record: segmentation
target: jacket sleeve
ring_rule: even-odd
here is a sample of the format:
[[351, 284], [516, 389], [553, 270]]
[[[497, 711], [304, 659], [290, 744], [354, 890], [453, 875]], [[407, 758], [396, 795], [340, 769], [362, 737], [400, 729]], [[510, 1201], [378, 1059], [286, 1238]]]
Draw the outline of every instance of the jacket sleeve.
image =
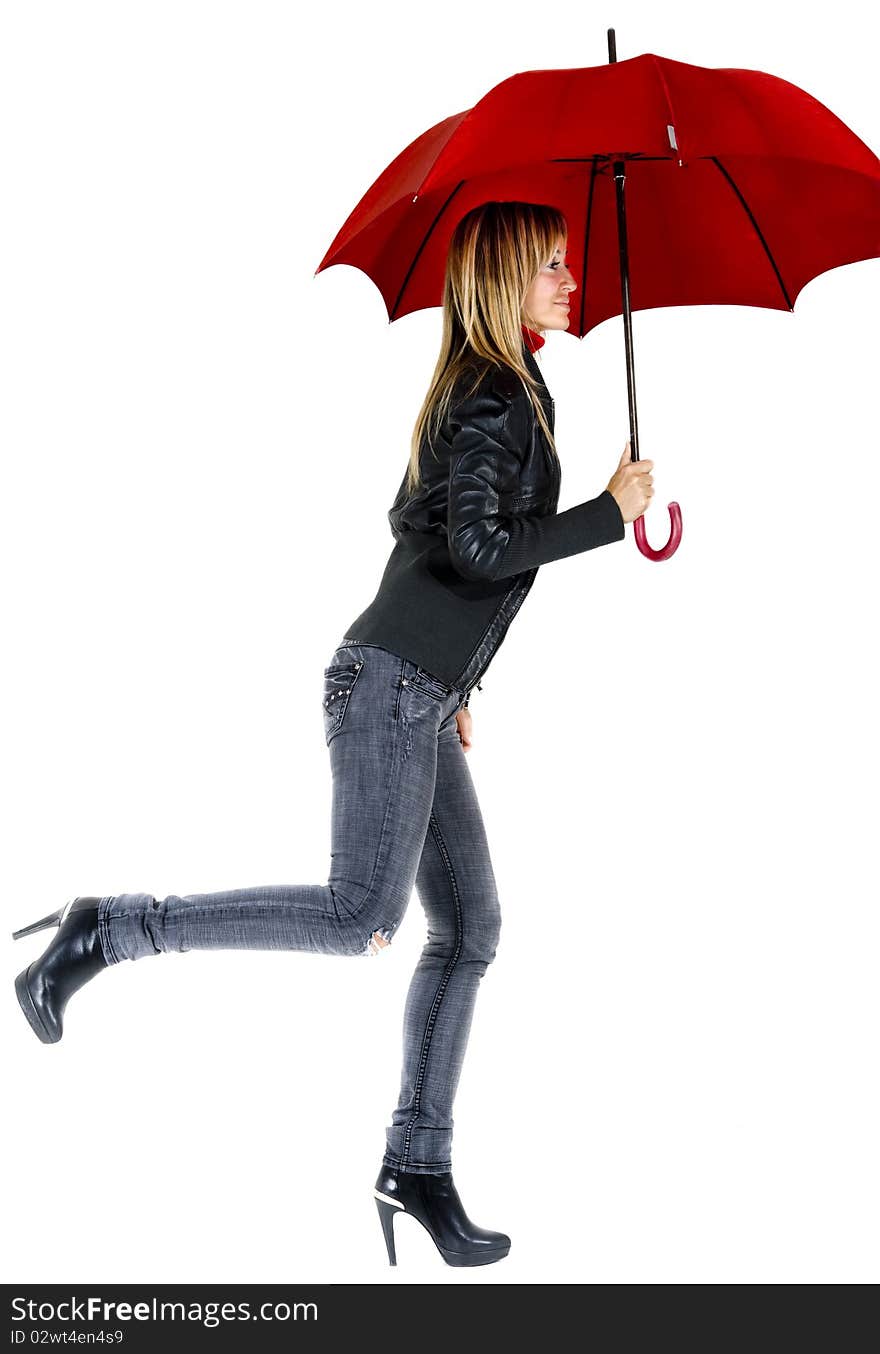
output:
[[463, 578], [493, 581], [624, 538], [625, 526], [616, 498], [608, 491], [562, 512], [545, 516], [499, 513], [500, 487], [516, 482], [521, 466], [520, 456], [507, 427], [512, 399], [489, 387], [461, 402], [453, 412], [448, 492], [447, 533], [451, 565]]

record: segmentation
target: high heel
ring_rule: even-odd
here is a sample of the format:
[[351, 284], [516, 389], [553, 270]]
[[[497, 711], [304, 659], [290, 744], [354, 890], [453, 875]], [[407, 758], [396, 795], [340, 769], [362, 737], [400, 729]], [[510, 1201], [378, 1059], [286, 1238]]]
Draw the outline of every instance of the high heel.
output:
[[505, 1257], [510, 1250], [511, 1240], [506, 1234], [481, 1228], [472, 1223], [464, 1209], [450, 1173], [434, 1174], [406, 1172], [382, 1163], [373, 1191], [391, 1266], [397, 1264], [394, 1231], [394, 1217], [400, 1213], [407, 1213], [416, 1218], [428, 1232], [445, 1262], [453, 1267], [474, 1266], [492, 1263]]
[[375, 1200], [379, 1215], [389, 1259], [390, 1266], [396, 1266], [396, 1252], [393, 1228], [393, 1218], [395, 1212], [403, 1207], [399, 1202], [393, 1202], [389, 1199], [380, 1197], [379, 1192], [374, 1190]]
[[91, 978], [107, 966], [98, 934], [98, 905], [101, 900], [96, 897], [76, 897], [52, 914], [13, 933], [13, 938], [17, 939], [54, 925], [58, 925], [58, 933], [41, 957], [33, 962], [16, 977], [15, 988], [20, 1006], [34, 1032], [43, 1043], [57, 1043], [63, 1035], [62, 1017], [70, 997]]
[[52, 925], [60, 925], [62, 919], [65, 911], [65, 907], [71, 907], [73, 900], [68, 904], [46, 917], [12, 933], [14, 940], [47, 928]]

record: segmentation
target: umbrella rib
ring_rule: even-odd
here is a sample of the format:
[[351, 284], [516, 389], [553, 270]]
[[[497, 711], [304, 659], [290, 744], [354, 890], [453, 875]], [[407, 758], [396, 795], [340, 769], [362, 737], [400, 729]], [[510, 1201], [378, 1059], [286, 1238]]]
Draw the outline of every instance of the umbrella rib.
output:
[[789, 310], [794, 310], [779, 269], [767, 242], [754, 215], [739, 188], [728, 171], [715, 156], [706, 157], [711, 160], [725, 177], [734, 191], [748, 216], [773, 269]]
[[390, 314], [389, 322], [393, 322], [410, 279], [416, 267], [422, 252], [449, 204], [462, 187], [466, 181], [462, 179], [453, 189], [436, 214], [413, 257], [402, 283]]
[[582, 275], [582, 291], [578, 332], [583, 333], [584, 327], [587, 281], [588, 254], [591, 225], [594, 189], [597, 166], [597, 157], [593, 155], [589, 188], [581, 277]]

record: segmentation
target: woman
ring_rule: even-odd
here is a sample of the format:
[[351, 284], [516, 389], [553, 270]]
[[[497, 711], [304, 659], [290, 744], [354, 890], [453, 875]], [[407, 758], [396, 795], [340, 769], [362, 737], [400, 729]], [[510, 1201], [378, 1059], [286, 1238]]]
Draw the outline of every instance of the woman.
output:
[[441, 354], [413, 434], [409, 465], [389, 516], [395, 543], [374, 601], [348, 628], [324, 673], [323, 718], [333, 777], [331, 874], [326, 884], [265, 886], [211, 894], [158, 898], [146, 893], [76, 899], [15, 936], [58, 924], [54, 942], [15, 981], [20, 1005], [39, 1039], [57, 1043], [69, 996], [108, 965], [156, 954], [201, 949], [281, 949], [364, 957], [387, 947], [402, 920], [415, 884], [428, 917], [428, 937], [409, 989], [404, 1018], [402, 1081], [374, 1191], [391, 1264], [396, 1264], [392, 1219], [409, 1212], [427, 1229], [447, 1264], [465, 1266], [492, 1263], [509, 1253], [510, 1237], [472, 1224], [451, 1179], [452, 1109], [481, 978], [495, 955], [500, 929], [499, 902], [481, 814], [464, 753], [473, 745], [469, 700], [542, 565], [624, 538], [624, 524], [643, 514], [652, 496], [651, 461], [630, 462], [628, 444], [606, 490], [596, 498], [557, 514], [560, 474], [553, 436], [554, 409], [534, 356], [546, 330], [565, 330], [575, 281], [564, 258], [566, 221], [553, 207], [521, 203], [486, 203], [468, 213], [456, 227], [447, 256]]

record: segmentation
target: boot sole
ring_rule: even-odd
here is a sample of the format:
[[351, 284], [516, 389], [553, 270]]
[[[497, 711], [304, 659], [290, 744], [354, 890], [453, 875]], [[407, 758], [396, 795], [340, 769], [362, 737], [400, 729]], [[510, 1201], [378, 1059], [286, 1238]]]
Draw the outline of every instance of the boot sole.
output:
[[59, 1042], [61, 1036], [54, 1037], [45, 1027], [33, 1002], [28, 985], [29, 966], [15, 978], [15, 988], [19, 1004], [33, 1031], [44, 1045]]
[[447, 1249], [441, 1246], [432, 1235], [431, 1231], [419, 1217], [411, 1212], [406, 1215], [414, 1218], [423, 1228], [428, 1233], [445, 1262], [451, 1266], [458, 1267], [474, 1267], [492, 1263], [506, 1257], [510, 1250], [510, 1245], [473, 1252], [460, 1252]]
[[463, 1267], [473, 1267], [492, 1263], [506, 1257], [509, 1253], [510, 1247], [505, 1247], [489, 1251], [485, 1251], [474, 1254], [456, 1252], [447, 1250], [438, 1245], [438, 1249], [446, 1263], [452, 1266]]

